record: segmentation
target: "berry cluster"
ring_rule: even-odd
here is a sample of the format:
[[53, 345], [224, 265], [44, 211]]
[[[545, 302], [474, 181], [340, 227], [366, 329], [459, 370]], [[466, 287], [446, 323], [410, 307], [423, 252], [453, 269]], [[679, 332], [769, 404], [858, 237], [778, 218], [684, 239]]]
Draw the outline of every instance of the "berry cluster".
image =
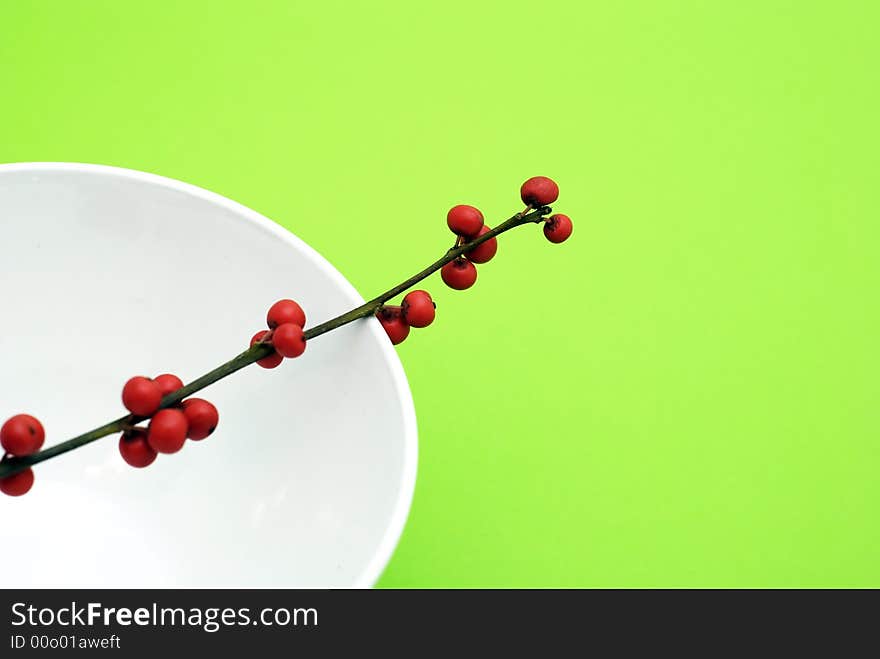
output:
[[[471, 287], [477, 280], [477, 270], [474, 264], [485, 264], [497, 254], [497, 239], [493, 236], [442, 267], [440, 276], [451, 289], [464, 290]], [[484, 222], [483, 215], [479, 209], [468, 205], [456, 205], [447, 214], [447, 224], [451, 231], [457, 235], [456, 247], [477, 239], [492, 230]], [[521, 187], [521, 198], [528, 208], [541, 208], [555, 202], [559, 194], [559, 188], [553, 180], [546, 177], [539, 176], [528, 179]], [[544, 233], [549, 242], [560, 243], [567, 239], [572, 233], [572, 222], [567, 216], [556, 213], [545, 220]]]
[[408, 293], [404, 298], [400, 306], [382, 306], [376, 314], [377, 319], [385, 330], [393, 345], [397, 345], [407, 338], [411, 327], [424, 328], [431, 324], [435, 318], [436, 306], [428, 292], [423, 290], [415, 290]]
[[[551, 179], [543, 176], [537, 176], [529, 179], [522, 184], [520, 192], [522, 201], [526, 204], [528, 209], [538, 208], [549, 205], [555, 202], [559, 195], [558, 185]], [[561, 243], [568, 239], [572, 232], [572, 222], [567, 215], [555, 214], [546, 218], [543, 230], [545, 237], [552, 243]]]
[[[483, 264], [491, 260], [497, 252], [497, 239], [492, 237], [461, 256], [443, 266], [441, 270], [441, 277], [448, 286], [456, 290], [464, 290], [472, 286], [477, 278], [477, 271], [474, 264]], [[478, 238], [491, 230], [489, 226], [484, 224], [483, 214], [479, 209], [468, 205], [457, 205], [450, 209], [447, 215], [447, 224], [451, 231], [457, 235], [456, 246], [460, 245]]]
[[[29, 414], [19, 414], [7, 420], [0, 429], [0, 444], [7, 454], [17, 457], [27, 456], [39, 451], [45, 441], [45, 431], [39, 420]], [[0, 492], [10, 496], [21, 496], [30, 490], [34, 482], [34, 473], [30, 467], [17, 473], [0, 479]]]
[[180, 378], [171, 374], [163, 374], [152, 379], [141, 376], [132, 377], [123, 387], [122, 398], [124, 406], [135, 416], [150, 419], [146, 428], [132, 427], [126, 430], [120, 438], [118, 448], [125, 462], [133, 467], [142, 468], [151, 465], [160, 453], [176, 453], [182, 448], [187, 438], [198, 441], [206, 438], [214, 431], [219, 421], [218, 411], [212, 403], [200, 398], [190, 398], [172, 406], [160, 409], [164, 397], [177, 391], [184, 386]]
[[267, 324], [269, 329], [259, 331], [251, 338], [250, 345], [252, 346], [258, 343], [268, 343], [272, 345], [274, 350], [270, 355], [255, 362], [263, 368], [271, 369], [277, 367], [285, 358], [296, 358], [303, 354], [307, 345], [303, 332], [306, 320], [305, 313], [299, 304], [293, 300], [285, 299], [277, 302], [271, 306], [267, 314]]
[[[407, 338], [411, 327], [427, 327], [434, 319], [436, 305], [426, 291], [419, 290], [408, 293], [400, 306], [383, 306], [376, 312], [376, 316], [393, 344], [397, 345]], [[441, 267], [441, 277], [445, 284], [454, 290], [464, 290], [473, 286], [477, 278], [476, 264], [486, 264], [496, 255], [498, 247], [497, 238], [493, 235]], [[482, 212], [473, 205], [455, 205], [447, 214], [447, 225], [456, 236], [456, 248], [478, 239], [493, 229], [485, 224]], [[527, 206], [527, 210], [541, 208], [555, 202], [559, 194], [558, 185], [551, 179], [539, 176], [528, 179], [521, 187], [521, 198]], [[562, 243], [572, 234], [572, 224], [568, 215], [554, 214], [544, 220], [543, 234], [551, 243]]]

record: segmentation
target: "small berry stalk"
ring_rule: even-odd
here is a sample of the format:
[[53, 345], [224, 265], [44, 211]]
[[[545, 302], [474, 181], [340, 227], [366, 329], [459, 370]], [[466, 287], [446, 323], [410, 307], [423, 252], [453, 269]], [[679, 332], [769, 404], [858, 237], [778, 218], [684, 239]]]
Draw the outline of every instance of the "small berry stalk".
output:
[[148, 467], [161, 454], [173, 454], [182, 449], [188, 439], [199, 442], [213, 433], [219, 422], [219, 412], [209, 401], [191, 395], [254, 363], [264, 368], [276, 368], [286, 358], [296, 358], [304, 353], [309, 341], [359, 319], [376, 316], [393, 344], [399, 344], [408, 337], [411, 328], [428, 327], [436, 316], [436, 305], [427, 290], [413, 290], [406, 295], [399, 306], [385, 304], [439, 270], [443, 281], [455, 291], [472, 287], [477, 279], [476, 265], [488, 263], [497, 253], [497, 236], [514, 228], [531, 223], [543, 223], [544, 236], [552, 243], [564, 242], [572, 233], [572, 222], [566, 215], [552, 215], [550, 206], [559, 195], [557, 184], [547, 177], [532, 177], [521, 186], [520, 194], [527, 207], [493, 229], [486, 225], [482, 213], [473, 206], [457, 205], [447, 213], [447, 226], [457, 236], [454, 245], [438, 260], [406, 280], [350, 311], [306, 330], [306, 314], [295, 300], [280, 300], [269, 309], [266, 320], [268, 328], [253, 335], [248, 349], [186, 385], [176, 375], [164, 374], [155, 377], [135, 376], [124, 384], [121, 401], [129, 413], [90, 431], [44, 449], [45, 430], [37, 418], [19, 413], [0, 426], [0, 445], [5, 453], [0, 463], [0, 492], [14, 497], [27, 493], [35, 483], [32, 466], [110, 435], [120, 434], [118, 449], [124, 461], [135, 468]]

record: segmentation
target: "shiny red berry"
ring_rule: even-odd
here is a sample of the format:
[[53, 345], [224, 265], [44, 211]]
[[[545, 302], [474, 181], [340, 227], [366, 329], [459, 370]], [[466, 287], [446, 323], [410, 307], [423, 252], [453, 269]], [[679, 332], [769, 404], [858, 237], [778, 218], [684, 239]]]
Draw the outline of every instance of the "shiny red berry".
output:
[[127, 381], [122, 392], [123, 405], [134, 415], [146, 417], [150, 416], [159, 409], [162, 397], [162, 389], [154, 380], [141, 376], [136, 376]]
[[571, 220], [567, 215], [559, 214], [554, 214], [547, 219], [543, 228], [544, 235], [551, 243], [560, 243], [569, 238], [572, 233], [573, 228]]
[[188, 423], [188, 431], [187, 436], [193, 440], [201, 440], [212, 434], [219, 422], [219, 415], [215, 406], [208, 401], [198, 398], [191, 398], [183, 401], [182, 409]]
[[[259, 359], [256, 363], [263, 368], [270, 369], [277, 367], [283, 360], [283, 356], [273, 351], [269, 356]], [[261, 330], [252, 337], [250, 344], [252, 346], [265, 337], [269, 332], [266, 330]]]
[[0, 492], [10, 496], [20, 496], [25, 494], [32, 488], [34, 481], [34, 474], [31, 467], [17, 473], [0, 479]]
[[552, 179], [541, 176], [536, 176], [525, 181], [521, 187], [521, 197], [523, 202], [528, 205], [535, 208], [551, 204], [558, 198], [559, 193], [559, 189], [557, 185]]
[[[466, 253], [467, 257], [471, 262], [480, 264], [488, 262], [496, 255], [498, 246], [497, 239], [493, 237]], [[481, 229], [477, 237], [481, 236], [492, 229], [488, 226], [484, 225]]]
[[441, 277], [448, 286], [456, 290], [463, 290], [472, 286], [475, 282], [477, 278], [477, 272], [476, 268], [470, 261], [462, 257], [460, 257], [443, 266], [441, 270]]
[[476, 236], [482, 226], [484, 221], [483, 214], [477, 208], [467, 205], [457, 205], [450, 209], [447, 214], [447, 222], [448, 226], [452, 232], [458, 235], [468, 237]]
[[33, 416], [26, 414], [19, 414], [7, 420], [0, 429], [0, 444], [6, 452], [16, 456], [25, 456], [35, 453], [42, 447], [45, 437], [44, 429], [41, 423]]
[[185, 386], [180, 378], [172, 374], [163, 374], [154, 378], [154, 382], [159, 385], [163, 397], [176, 391]]
[[152, 418], [149, 424], [147, 441], [154, 450], [160, 453], [175, 453], [183, 447], [187, 436], [188, 426], [186, 415], [179, 409], [169, 408], [158, 411]]
[[277, 353], [288, 358], [294, 358], [302, 355], [306, 348], [306, 343], [301, 325], [292, 323], [285, 323], [280, 325], [274, 330], [272, 338], [272, 343]]
[[426, 327], [432, 323], [435, 317], [436, 307], [429, 293], [423, 290], [415, 290], [410, 292], [404, 297], [401, 308], [402, 312], [402, 317], [409, 326], [419, 328]]
[[157, 456], [157, 452], [149, 445], [147, 438], [147, 432], [142, 429], [138, 428], [123, 434], [120, 438], [118, 445], [119, 452], [126, 463], [135, 468], [143, 468], [148, 466], [154, 462]]
[[284, 299], [277, 302], [270, 307], [267, 316], [267, 324], [270, 329], [274, 329], [280, 325], [286, 323], [293, 323], [305, 328], [306, 318], [304, 311], [298, 303], [289, 299]]
[[381, 307], [376, 316], [387, 334], [393, 345], [399, 344], [406, 339], [410, 331], [410, 327], [404, 319], [400, 307], [392, 306]]

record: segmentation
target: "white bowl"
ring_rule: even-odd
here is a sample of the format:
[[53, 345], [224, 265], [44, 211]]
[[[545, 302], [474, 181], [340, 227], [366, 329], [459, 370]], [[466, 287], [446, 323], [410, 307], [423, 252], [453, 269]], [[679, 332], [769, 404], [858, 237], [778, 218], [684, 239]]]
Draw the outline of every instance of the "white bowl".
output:
[[[116, 435], [35, 466], [35, 487], [21, 498], [0, 497], [0, 586], [366, 587], [375, 583], [399, 539], [411, 503], [416, 471], [416, 424], [411, 394], [398, 357], [375, 319], [354, 323], [312, 341], [304, 355], [269, 371], [253, 365], [199, 393], [217, 405], [221, 421], [214, 435], [139, 470], [125, 465], [118, 453]], [[120, 389], [129, 376], [174, 372], [188, 382], [244, 350], [254, 332], [265, 328], [265, 310], [277, 299], [291, 297], [302, 303], [311, 326], [364, 302], [354, 288], [324, 259], [296, 237], [252, 210], [196, 187], [150, 174], [95, 165], [39, 163], [0, 165], [0, 421], [18, 412], [32, 413], [43, 421], [49, 446], [123, 415]], [[314, 213], [296, 221], [315, 221]]]

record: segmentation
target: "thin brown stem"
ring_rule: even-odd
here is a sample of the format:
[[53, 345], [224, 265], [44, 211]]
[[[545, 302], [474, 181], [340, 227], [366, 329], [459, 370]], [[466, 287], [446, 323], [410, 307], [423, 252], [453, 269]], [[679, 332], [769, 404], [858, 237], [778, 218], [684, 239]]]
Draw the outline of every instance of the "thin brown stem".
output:
[[[540, 222], [552, 210], [548, 207], [542, 207], [527, 214], [518, 213], [493, 229], [470, 241], [451, 248], [439, 259], [415, 275], [359, 306], [349, 311], [305, 331], [304, 335], [307, 341], [359, 319], [374, 315], [383, 304], [426, 278], [450, 262], [490, 239], [523, 224]], [[146, 419], [132, 415], [127, 415], [85, 433], [28, 456], [17, 457], [5, 456], [0, 462], [0, 478], [12, 475], [31, 466], [85, 445], [108, 435], [120, 433]], [[273, 353], [272, 345], [261, 341], [230, 360], [163, 398], [160, 409], [174, 405], [193, 394]]]

